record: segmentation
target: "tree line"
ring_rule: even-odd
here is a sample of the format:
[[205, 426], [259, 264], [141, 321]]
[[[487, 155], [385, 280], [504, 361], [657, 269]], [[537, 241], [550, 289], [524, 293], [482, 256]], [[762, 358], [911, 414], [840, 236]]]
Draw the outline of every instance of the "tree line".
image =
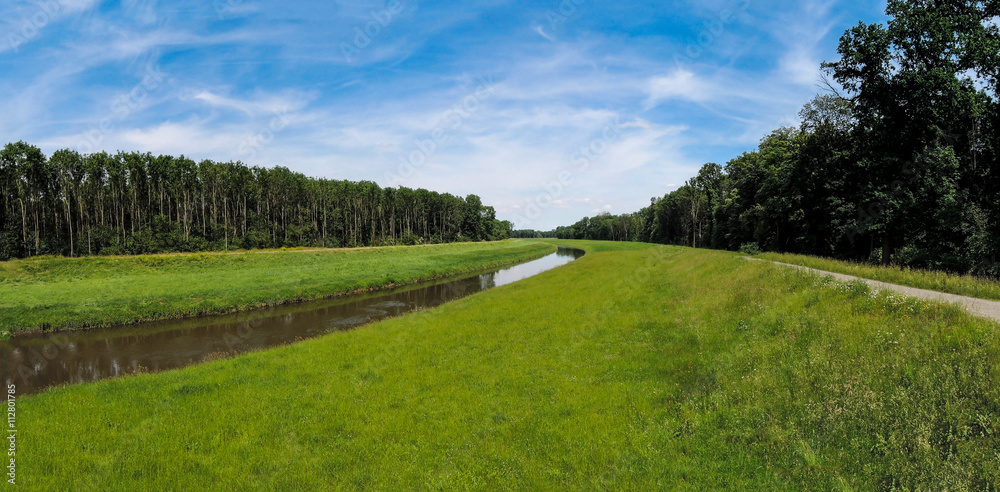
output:
[[822, 64], [830, 89], [804, 106], [799, 127], [780, 128], [763, 138], [758, 148], [730, 160], [725, 166], [707, 163], [693, 179], [638, 212], [615, 216], [606, 213], [554, 231], [558, 237], [652, 242], [734, 250], [744, 247], [944, 270], [1000, 277], [1000, 165], [997, 152], [1000, 145], [1000, 33], [1000, 2], [956, 0], [890, 1], [887, 8], [889, 19], [885, 24], [858, 24], [840, 38], [837, 61]]
[[462, 197], [420, 189], [382, 188], [375, 183], [310, 178], [283, 167], [250, 167], [238, 162], [193, 161], [187, 158], [132, 152], [82, 154], [71, 150], [58, 150], [48, 157], [38, 148], [23, 142], [7, 144], [0, 153], [0, 260], [45, 255], [68, 256], [153, 253], [289, 247], [344, 247], [496, 240], [509, 238], [513, 224], [497, 219], [494, 207], [484, 206], [477, 195]]

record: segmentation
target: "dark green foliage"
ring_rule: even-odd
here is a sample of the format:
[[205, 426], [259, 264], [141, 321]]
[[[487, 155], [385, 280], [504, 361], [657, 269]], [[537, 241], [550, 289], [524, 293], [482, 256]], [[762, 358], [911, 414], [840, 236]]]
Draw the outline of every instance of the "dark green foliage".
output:
[[548, 231], [524, 230], [516, 230], [511, 233], [511, 238], [524, 239], [553, 238], [556, 238], [556, 230]]
[[45, 255], [81, 256], [95, 254], [133, 254], [311, 246], [316, 247], [361, 246], [507, 239], [513, 224], [497, 220], [495, 211], [473, 194], [465, 199], [448, 194], [404, 188], [381, 188], [374, 183], [313, 179], [279, 166], [272, 169], [248, 167], [240, 163], [219, 163], [137, 153], [83, 155], [69, 150], [59, 150], [48, 159], [38, 148], [21, 142], [7, 144], [0, 153], [0, 189], [4, 197], [0, 205], [0, 260]]
[[745, 243], [739, 247], [739, 251], [744, 254], [753, 255], [757, 255], [761, 253], [761, 249], [757, 243]]
[[758, 149], [731, 160], [723, 167], [708, 163], [693, 180], [637, 213], [583, 220], [559, 231], [559, 238], [641, 241], [735, 250], [750, 242], [766, 250], [885, 263], [997, 277], [1000, 272], [1000, 167], [997, 153], [1000, 106], [1000, 32], [996, 23], [1000, 2], [946, 0], [938, 2], [891, 0], [886, 9], [890, 19], [885, 25], [862, 23], [846, 32], [840, 41], [838, 61], [824, 64], [825, 70], [847, 94], [821, 94], [802, 109], [800, 128], [779, 128], [763, 139]]

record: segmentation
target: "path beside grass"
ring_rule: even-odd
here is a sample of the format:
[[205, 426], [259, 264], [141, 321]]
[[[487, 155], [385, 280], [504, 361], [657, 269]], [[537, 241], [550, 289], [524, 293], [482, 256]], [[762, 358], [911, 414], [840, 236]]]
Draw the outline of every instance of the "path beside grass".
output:
[[951, 304], [956, 304], [974, 315], [994, 320], [1000, 322], [1000, 302], [981, 299], [898, 285], [832, 272], [825, 271], [776, 261], [771, 262], [777, 265], [790, 267], [824, 276], [831, 276], [837, 280], [846, 282], [853, 281], [862, 281], [868, 284], [873, 290], [889, 290], [920, 299]]
[[955, 274], [942, 271], [911, 268], [892, 265], [878, 265], [785, 253], [762, 253], [754, 258], [806, 267], [825, 272], [832, 272], [897, 285], [993, 301], [1000, 301], [1000, 283], [995, 279], [966, 275]]
[[31, 490], [994, 490], [1000, 483], [1000, 333], [995, 322], [972, 316], [959, 308], [871, 290], [861, 282], [847, 283], [722, 252], [636, 244], [552, 241], [588, 250], [586, 257], [534, 277], [410, 315], [288, 346], [177, 370], [54, 389], [17, 399], [17, 481]]

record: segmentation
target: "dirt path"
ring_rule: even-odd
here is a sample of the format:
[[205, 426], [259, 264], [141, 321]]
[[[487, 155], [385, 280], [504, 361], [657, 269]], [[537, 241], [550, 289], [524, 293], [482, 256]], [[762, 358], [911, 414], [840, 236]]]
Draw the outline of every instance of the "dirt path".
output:
[[826, 276], [832, 276], [836, 279], [842, 281], [862, 280], [874, 289], [894, 291], [909, 296], [932, 301], [957, 304], [974, 315], [1000, 322], [1000, 302], [980, 299], [903, 286], [836, 273], [823, 271], [801, 266], [778, 262], [770, 262], [778, 265], [790, 267]]

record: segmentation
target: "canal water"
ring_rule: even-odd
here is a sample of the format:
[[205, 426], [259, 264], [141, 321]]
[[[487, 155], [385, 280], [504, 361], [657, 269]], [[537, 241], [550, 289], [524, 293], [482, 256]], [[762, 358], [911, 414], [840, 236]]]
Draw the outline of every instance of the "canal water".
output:
[[350, 330], [369, 323], [429, 308], [476, 293], [515, 282], [565, 264], [583, 256], [583, 251], [561, 248], [557, 252], [543, 258], [495, 271], [368, 294], [323, 300], [227, 315], [157, 322], [107, 329], [17, 337], [0, 343], [3, 354], [3, 367], [7, 384], [15, 384], [18, 395], [31, 394], [52, 386], [87, 382], [142, 372], [158, 372], [296, 342], [334, 332]]

